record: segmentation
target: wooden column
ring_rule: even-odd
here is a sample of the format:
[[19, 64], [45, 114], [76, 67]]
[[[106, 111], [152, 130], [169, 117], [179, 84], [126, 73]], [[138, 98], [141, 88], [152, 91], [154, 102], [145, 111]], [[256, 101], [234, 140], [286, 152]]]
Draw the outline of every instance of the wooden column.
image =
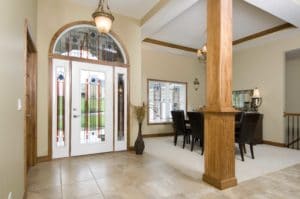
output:
[[235, 177], [235, 165], [234, 142], [234, 116], [235, 110], [232, 106], [232, 22], [232, 0], [207, 0], [207, 46], [208, 52], [207, 56], [206, 79], [206, 98], [205, 119], [205, 171], [203, 177], [204, 181], [220, 189], [223, 189], [237, 185], [237, 181]]

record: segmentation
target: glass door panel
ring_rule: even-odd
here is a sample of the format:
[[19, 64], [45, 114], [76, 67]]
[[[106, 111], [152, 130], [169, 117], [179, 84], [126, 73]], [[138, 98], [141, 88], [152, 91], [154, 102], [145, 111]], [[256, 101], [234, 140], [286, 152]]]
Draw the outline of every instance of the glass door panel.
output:
[[76, 62], [72, 62], [72, 137], [71, 154], [72, 156], [97, 153], [112, 151], [113, 149], [113, 96], [112, 67]]
[[53, 62], [53, 66], [52, 93], [52, 152], [52, 158], [56, 158], [67, 157], [69, 156], [69, 114], [70, 114], [69, 109], [70, 106], [69, 101], [70, 101], [69, 90], [69, 61], [64, 60], [60, 60], [54, 59]]
[[95, 72], [91, 71], [81, 70], [80, 74], [81, 82], [81, 121], [80, 144], [91, 144], [105, 142], [105, 106], [104, 108], [105, 102], [105, 73], [101, 72]]

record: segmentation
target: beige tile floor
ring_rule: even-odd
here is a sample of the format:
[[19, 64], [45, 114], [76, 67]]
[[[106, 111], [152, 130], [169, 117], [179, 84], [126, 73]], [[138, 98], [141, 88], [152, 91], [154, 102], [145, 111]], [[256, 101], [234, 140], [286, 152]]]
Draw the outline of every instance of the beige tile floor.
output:
[[39, 164], [31, 169], [29, 173], [27, 199], [58, 199], [62, 198], [67, 199], [79, 198], [88, 199], [100, 198], [115, 199], [141, 199], [145, 198], [154, 199], [159, 198], [182, 199], [189, 198], [196, 199], [200, 198], [211, 199], [216, 198], [225, 199], [229, 198], [238, 199], [242, 198], [269, 199], [277, 199], [300, 198], [300, 164], [241, 183], [236, 187], [224, 191], [220, 191], [202, 182], [201, 178], [188, 176], [164, 162], [148, 154], [138, 156], [131, 152], [122, 152], [118, 153], [110, 153], [98, 155], [69, 158], [57, 160]]

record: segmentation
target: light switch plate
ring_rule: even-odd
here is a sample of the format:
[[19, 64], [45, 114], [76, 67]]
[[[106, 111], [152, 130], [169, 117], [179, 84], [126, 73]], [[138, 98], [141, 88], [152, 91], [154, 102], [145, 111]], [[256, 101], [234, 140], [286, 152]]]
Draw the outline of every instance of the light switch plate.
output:
[[13, 199], [12, 194], [12, 193], [11, 191], [8, 195], [8, 199]]
[[17, 103], [17, 111], [21, 111], [22, 109], [22, 102], [21, 98], [18, 98]]

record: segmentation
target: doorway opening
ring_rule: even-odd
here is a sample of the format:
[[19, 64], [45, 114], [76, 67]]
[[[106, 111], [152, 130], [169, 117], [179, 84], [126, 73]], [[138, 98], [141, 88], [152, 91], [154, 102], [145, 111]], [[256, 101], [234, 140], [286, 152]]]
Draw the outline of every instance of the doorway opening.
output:
[[51, 130], [49, 133], [51, 137], [52, 158], [56, 158], [101, 153], [106, 152], [127, 150], [128, 144], [128, 113], [127, 109], [129, 101], [128, 94], [128, 73], [129, 67], [126, 54], [119, 41], [111, 34], [100, 34], [91, 22], [68, 24], [56, 33], [50, 48], [50, 64], [52, 76], [51, 81]]
[[30, 167], [34, 166], [37, 161], [37, 51], [29, 30], [29, 26], [27, 21], [25, 21], [25, 52], [26, 58], [25, 56], [26, 61], [25, 68], [25, 86], [24, 90], [25, 90], [24, 100], [25, 102], [24, 117], [25, 151], [25, 174], [26, 176]]
[[300, 150], [300, 93], [299, 87], [300, 83], [300, 49], [297, 49], [286, 52], [285, 61], [286, 68], [285, 69], [285, 92], [286, 90], [285, 97], [285, 119], [286, 139], [287, 147]]

